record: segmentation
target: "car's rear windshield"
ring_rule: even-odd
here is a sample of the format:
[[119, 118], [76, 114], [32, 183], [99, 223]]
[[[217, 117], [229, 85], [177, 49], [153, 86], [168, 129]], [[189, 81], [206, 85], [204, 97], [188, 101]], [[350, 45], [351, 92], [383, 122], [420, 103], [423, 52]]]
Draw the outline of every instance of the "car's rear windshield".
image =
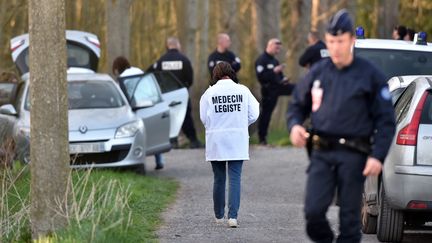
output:
[[[120, 107], [125, 105], [125, 102], [114, 83], [105, 81], [75, 81], [71, 82], [68, 82], [68, 100], [69, 110], [82, 109], [94, 109], [115, 108]], [[28, 91], [26, 100], [25, 109], [29, 110], [30, 106], [30, 96]]]
[[411, 51], [403, 50], [372, 49], [362, 48], [355, 48], [355, 54], [368, 60], [375, 64], [379, 68], [382, 70], [388, 79], [395, 76], [414, 75], [432, 75], [432, 52]]
[[[90, 69], [96, 72], [98, 64], [98, 58], [90, 49], [79, 43], [67, 40], [67, 66], [72, 67], [85, 68]], [[15, 62], [19, 71], [21, 74], [29, 72], [29, 47], [20, 54]]]

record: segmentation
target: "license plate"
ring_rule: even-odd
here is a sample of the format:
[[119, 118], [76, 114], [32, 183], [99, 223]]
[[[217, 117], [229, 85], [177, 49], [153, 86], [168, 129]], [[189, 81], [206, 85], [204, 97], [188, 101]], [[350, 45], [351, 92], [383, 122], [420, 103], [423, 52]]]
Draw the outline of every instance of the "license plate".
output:
[[104, 152], [105, 150], [104, 143], [85, 143], [81, 144], [70, 144], [69, 147], [69, 153], [72, 154], [92, 153], [97, 153]]

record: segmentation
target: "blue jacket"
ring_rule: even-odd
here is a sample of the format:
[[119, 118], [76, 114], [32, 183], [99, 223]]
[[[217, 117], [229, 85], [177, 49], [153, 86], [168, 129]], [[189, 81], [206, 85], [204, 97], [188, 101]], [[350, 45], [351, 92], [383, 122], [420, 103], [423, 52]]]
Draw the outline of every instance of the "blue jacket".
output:
[[[355, 138], [372, 138], [373, 142], [371, 156], [383, 162], [386, 156], [394, 135], [395, 129], [395, 125], [394, 110], [391, 101], [390, 95], [384, 74], [376, 68], [368, 61], [359, 57], [355, 57], [351, 65], [338, 70], [330, 58], [322, 60], [315, 64], [302, 81], [297, 84], [287, 113], [287, 123], [289, 130], [296, 124], [302, 125], [306, 118], [310, 115], [312, 128], [318, 133], [336, 137]], [[311, 111], [312, 103], [311, 91], [313, 82], [319, 79], [323, 92], [323, 97], [319, 109], [314, 112]]]

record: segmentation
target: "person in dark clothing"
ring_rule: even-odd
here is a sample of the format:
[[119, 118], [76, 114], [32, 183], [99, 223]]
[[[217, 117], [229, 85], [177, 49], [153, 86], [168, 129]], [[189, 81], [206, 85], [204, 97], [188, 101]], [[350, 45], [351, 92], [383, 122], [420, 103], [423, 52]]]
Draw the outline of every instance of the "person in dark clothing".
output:
[[407, 32], [407, 28], [405, 26], [399, 25], [394, 27], [392, 35], [393, 39], [398, 40], [404, 40], [405, 35], [406, 37]]
[[284, 64], [279, 64], [279, 61], [274, 57], [280, 52], [282, 43], [278, 39], [274, 38], [269, 40], [265, 51], [257, 59], [255, 63], [256, 75], [261, 87], [261, 91], [262, 99], [260, 104], [261, 106], [261, 115], [258, 124], [258, 131], [259, 141], [261, 145], [267, 145], [267, 133], [272, 113], [277, 103], [278, 97], [281, 95], [290, 95], [295, 85], [289, 83], [289, 80], [283, 73]]
[[414, 35], [415, 37], [416, 31], [414, 29], [408, 28], [407, 29], [407, 33], [404, 38], [404, 40], [411, 41], [415, 40], [414, 39]]
[[210, 75], [211, 76], [214, 68], [216, 64], [222, 61], [228, 62], [236, 73], [240, 70], [241, 67], [240, 58], [238, 57], [231, 51], [229, 49], [231, 45], [231, 41], [229, 35], [225, 33], [220, 33], [217, 37], [217, 46], [216, 50], [211, 53], [208, 58], [208, 67]]
[[308, 35], [308, 47], [302, 55], [300, 56], [299, 61], [299, 65], [306, 68], [310, 68], [313, 64], [325, 57], [328, 57], [328, 55], [325, 43], [321, 40], [319, 39], [318, 32], [314, 31], [310, 31]]
[[[368, 61], [353, 54], [352, 50], [355, 40], [353, 23], [350, 16], [346, 10], [339, 10], [330, 20], [326, 31], [325, 38], [330, 58], [323, 59], [314, 65], [302, 81], [297, 84], [287, 114], [287, 123], [292, 144], [301, 148], [307, 144], [311, 149], [309, 154], [310, 162], [307, 171], [307, 180], [304, 211], [306, 222], [306, 232], [312, 241], [333, 243], [334, 235], [325, 214], [333, 200], [336, 191], [338, 198], [340, 227], [337, 242], [347, 242], [353, 243], [361, 241], [361, 206], [363, 187], [366, 176], [378, 176], [382, 169], [382, 165], [390, 147], [395, 130], [395, 123], [394, 112], [389, 91], [384, 74]], [[310, 115], [312, 128], [308, 132], [303, 126], [304, 121]]]
[[[145, 72], [162, 71], [169, 71], [173, 73], [188, 89], [192, 86], [193, 82], [193, 69], [190, 61], [185, 55], [180, 52], [181, 46], [179, 40], [175, 37], [169, 37], [166, 42], [167, 48], [167, 52], [162, 56], [152, 65]], [[182, 127], [182, 131], [190, 141], [190, 148], [202, 148], [203, 146], [201, 142], [197, 139], [196, 131], [192, 117], [191, 104], [191, 100], [189, 96], [187, 109], [184, 121]], [[172, 141], [174, 147], [178, 146], [178, 141]]]

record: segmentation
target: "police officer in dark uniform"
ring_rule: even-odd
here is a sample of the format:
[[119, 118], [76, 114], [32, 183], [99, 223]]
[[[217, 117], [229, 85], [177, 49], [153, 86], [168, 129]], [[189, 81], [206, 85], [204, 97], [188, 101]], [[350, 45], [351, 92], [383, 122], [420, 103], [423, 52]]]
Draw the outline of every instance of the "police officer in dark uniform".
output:
[[289, 83], [289, 80], [283, 73], [284, 64], [279, 64], [279, 61], [274, 57], [280, 52], [282, 43], [279, 39], [274, 38], [269, 40], [265, 51], [257, 59], [255, 63], [255, 69], [257, 78], [261, 86], [261, 93], [262, 97], [261, 104], [261, 114], [258, 123], [258, 129], [259, 141], [261, 145], [267, 145], [267, 133], [272, 113], [277, 103], [278, 97], [281, 95], [290, 95], [295, 85]]
[[222, 61], [228, 62], [236, 73], [240, 70], [241, 67], [240, 58], [236, 56], [233, 52], [229, 50], [230, 44], [231, 46], [231, 41], [229, 35], [225, 33], [220, 33], [217, 37], [217, 46], [216, 50], [211, 53], [208, 58], [208, 67], [210, 75], [211, 76], [213, 72], [213, 70], [216, 64]]
[[326, 47], [325, 43], [321, 40], [319, 38], [318, 32], [314, 31], [312, 31], [308, 33], [308, 47], [302, 55], [300, 56], [299, 61], [299, 65], [306, 68], [309, 68], [315, 63], [323, 58], [328, 56]]
[[[166, 44], [167, 46], [167, 52], [156, 62], [147, 69], [146, 72], [159, 71], [163, 70], [172, 72], [180, 81], [184, 83], [187, 88], [189, 89], [193, 83], [193, 71], [191, 63], [189, 59], [184, 55], [180, 51], [181, 47], [180, 43], [178, 39], [174, 37], [169, 37]], [[201, 143], [197, 138], [196, 132], [191, 112], [191, 100], [189, 96], [187, 109], [184, 121], [182, 127], [182, 131], [187, 137], [190, 141], [190, 148], [200, 148], [204, 146]], [[177, 146], [177, 141], [172, 141], [175, 147]]]
[[[380, 174], [384, 160], [390, 147], [395, 128], [394, 113], [388, 88], [384, 74], [366, 60], [353, 55], [352, 48], [355, 41], [353, 24], [351, 18], [346, 10], [340, 10], [330, 20], [325, 37], [330, 58], [323, 59], [314, 65], [304, 79], [296, 86], [287, 115], [291, 141], [296, 146], [300, 147], [305, 146], [308, 141], [311, 145], [310, 163], [307, 171], [308, 175], [306, 189], [305, 206], [306, 230], [309, 237], [316, 242], [332, 242], [334, 237], [332, 230], [326, 217], [326, 213], [333, 199], [336, 191], [338, 195], [340, 230], [337, 242], [361, 242], [361, 231], [360, 213], [364, 181], [366, 176], [376, 176]], [[305, 120], [310, 114], [312, 127], [309, 132], [301, 125]]]

